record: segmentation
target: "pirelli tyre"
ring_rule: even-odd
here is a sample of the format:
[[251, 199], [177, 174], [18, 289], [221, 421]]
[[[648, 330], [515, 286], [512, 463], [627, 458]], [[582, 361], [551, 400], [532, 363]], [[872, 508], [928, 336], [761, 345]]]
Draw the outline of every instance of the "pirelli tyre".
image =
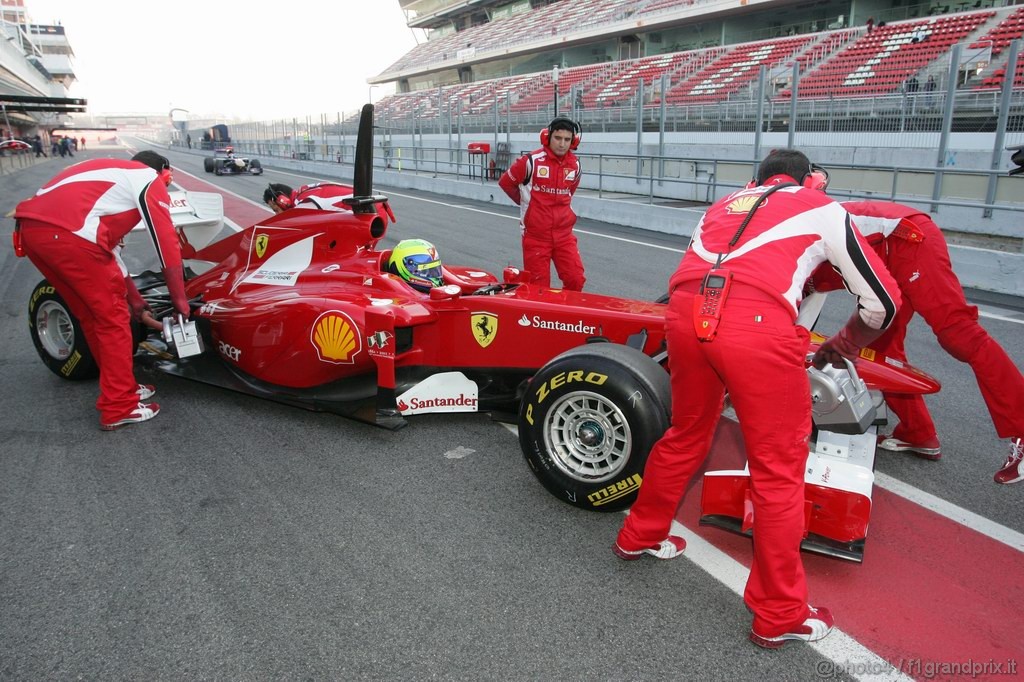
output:
[[71, 313], [63, 299], [47, 280], [43, 280], [34, 289], [28, 305], [29, 327], [32, 341], [43, 363], [56, 375], [68, 380], [86, 380], [96, 378], [99, 374], [98, 365], [89, 349], [78, 321]]
[[572, 349], [554, 358], [533, 376], [522, 401], [518, 418], [520, 445], [530, 468], [547, 490], [566, 503], [587, 510], [609, 512], [622, 510], [633, 503], [639, 489], [647, 456], [670, 422], [670, 391], [668, 374], [652, 359], [638, 350], [618, 344], [594, 343]]
[[203, 160], [204, 171], [208, 173], [215, 171], [216, 159], [211, 157], [205, 157]]
[[252, 159], [249, 163], [249, 170], [250, 174], [255, 175], [262, 175], [263, 171], [261, 163], [258, 159]]

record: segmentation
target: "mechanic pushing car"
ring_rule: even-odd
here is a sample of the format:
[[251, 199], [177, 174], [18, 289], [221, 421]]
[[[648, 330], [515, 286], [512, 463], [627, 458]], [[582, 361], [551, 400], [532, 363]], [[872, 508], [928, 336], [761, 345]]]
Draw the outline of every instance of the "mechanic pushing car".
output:
[[828, 609], [810, 607], [800, 547], [805, 525], [804, 471], [812, 422], [806, 361], [810, 332], [795, 323], [802, 286], [815, 267], [826, 259], [841, 272], [850, 291], [858, 297], [858, 307], [842, 330], [822, 344], [813, 361], [818, 368], [850, 359], [894, 322], [899, 304], [899, 289], [842, 207], [818, 189], [823, 181], [802, 152], [776, 149], [761, 162], [756, 187], [739, 190], [711, 206], [701, 220], [676, 272], [670, 277], [666, 332], [672, 394], [671, 425], [649, 454], [638, 496], [612, 548], [621, 559], [633, 560], [646, 553], [661, 559], [675, 558], [686, 548], [683, 538], [668, 533], [686, 485], [707, 456], [728, 390], [746, 444], [751, 482], [754, 556], [743, 599], [754, 614], [749, 640], [761, 647], [778, 648], [791, 640], [816, 641], [830, 633], [835, 620]]
[[[946, 241], [940, 229], [925, 211], [889, 201], [866, 200], [843, 202], [858, 228], [874, 248], [900, 287], [903, 303], [895, 321], [883, 335], [870, 344], [870, 348], [889, 358], [906, 362], [905, 339], [908, 325], [916, 311], [934, 332], [940, 345], [953, 357], [971, 366], [998, 436], [1010, 439], [1010, 452], [1005, 463], [993, 476], [996, 483], [1007, 484], [1024, 480], [1024, 378], [1013, 360], [978, 322], [978, 309], [968, 304], [960, 283], [953, 270]], [[922, 395], [884, 394], [885, 402], [900, 420], [890, 436], [879, 436], [878, 447], [885, 450], [912, 453], [928, 460], [939, 460], [941, 451], [935, 426]], [[814, 291], [828, 291], [842, 288], [842, 283], [830, 268], [820, 267], [812, 276], [807, 288]]]
[[522, 234], [523, 267], [531, 276], [531, 282], [544, 287], [551, 287], [551, 266], [552, 260], [564, 289], [578, 291], [583, 289], [586, 279], [576, 237], [573, 232], [576, 216], [571, 207], [571, 200], [580, 183], [581, 169], [579, 161], [573, 153], [581, 142], [581, 129], [577, 123], [565, 117], [556, 117], [539, 135], [543, 146], [528, 155], [520, 156], [499, 179], [499, 186], [520, 209], [520, 223]]
[[141, 221], [152, 238], [175, 310], [187, 318], [191, 311], [185, 294], [180, 246], [169, 211], [168, 187], [172, 177], [168, 159], [152, 151], [141, 151], [129, 160], [95, 159], [70, 166], [46, 183], [33, 197], [20, 203], [15, 209], [16, 239], [20, 239], [23, 251], [59, 293], [77, 319], [100, 368], [100, 396], [95, 405], [99, 411], [101, 429], [110, 430], [151, 419], [159, 412], [158, 404], [141, 402], [155, 394], [155, 387], [136, 383], [133, 371], [134, 346], [130, 318], [159, 329], [120, 258], [119, 243]]

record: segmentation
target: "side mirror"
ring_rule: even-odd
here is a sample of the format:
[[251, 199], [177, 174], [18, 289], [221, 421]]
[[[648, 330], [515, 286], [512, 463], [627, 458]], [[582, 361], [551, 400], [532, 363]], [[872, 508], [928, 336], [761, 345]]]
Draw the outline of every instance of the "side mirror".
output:
[[429, 293], [429, 297], [432, 301], [453, 299], [459, 296], [462, 290], [456, 285], [449, 284], [447, 285], [432, 288]]

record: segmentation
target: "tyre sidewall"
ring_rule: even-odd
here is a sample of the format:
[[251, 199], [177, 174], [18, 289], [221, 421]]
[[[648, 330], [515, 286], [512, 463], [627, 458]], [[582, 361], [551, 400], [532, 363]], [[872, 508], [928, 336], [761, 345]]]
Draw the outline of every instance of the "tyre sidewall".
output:
[[[667, 374], [655, 362], [639, 351], [611, 344], [596, 344], [569, 351], [542, 368], [534, 377], [520, 407], [519, 424], [520, 445], [533, 473], [547, 490], [564, 502], [583, 509], [606, 512], [620, 511], [633, 503], [638, 492], [647, 455], [669, 425]], [[581, 391], [597, 394], [617, 406], [626, 419], [632, 439], [632, 445], [626, 462], [613, 474], [599, 480], [585, 481], [571, 477], [558, 466], [545, 443], [545, 430], [550, 410], [563, 396]]]

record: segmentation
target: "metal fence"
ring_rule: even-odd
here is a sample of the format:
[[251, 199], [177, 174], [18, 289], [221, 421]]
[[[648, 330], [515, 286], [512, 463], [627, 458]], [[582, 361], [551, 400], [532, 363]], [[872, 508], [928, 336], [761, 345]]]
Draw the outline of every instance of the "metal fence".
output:
[[[667, 83], [641, 83], [628, 102], [600, 108], [581, 108], [573, 92], [535, 111], [517, 111], [509, 93], [484, 110], [457, 99], [439, 98], [430, 111], [422, 109], [398, 116], [396, 106], [380, 105], [376, 115], [375, 166], [397, 172], [451, 176], [489, 183], [508, 165], [512, 135], [534, 134], [559, 111], [580, 121], [585, 134], [618, 133], [614, 153], [580, 153], [586, 164], [584, 189], [646, 197], [648, 202], [669, 201], [709, 202], [749, 180], [770, 134], [775, 147], [781, 134], [789, 147], [834, 147], [927, 150], [934, 163], [830, 163], [836, 196], [868, 196], [925, 202], [931, 207], [950, 206], [978, 208], [983, 216], [1023, 210], [1017, 179], [1006, 178], [1006, 146], [1024, 144], [1024, 89], [1008, 77], [997, 87], [972, 81], [972, 68], [982, 49], [957, 44], [944, 59], [903, 82], [895, 91], [884, 95], [808, 97], [799, 95], [803, 77], [798, 68], [762, 69], [745, 89], [721, 102], [669, 104], [660, 94], [667, 91]], [[254, 156], [351, 164], [354, 154], [358, 115], [338, 113], [300, 119], [251, 122], [231, 126], [235, 149]], [[727, 158], [676, 153], [680, 144], [719, 145], [727, 134], [736, 153]], [[974, 158], [951, 167], [944, 161], [969, 137]], [[1006, 74], [1016, 73], [1021, 40], [1004, 50]], [[493, 152], [488, 155], [473, 154], [465, 147], [470, 139], [490, 141]], [[620, 141], [635, 134], [636, 144]]]

